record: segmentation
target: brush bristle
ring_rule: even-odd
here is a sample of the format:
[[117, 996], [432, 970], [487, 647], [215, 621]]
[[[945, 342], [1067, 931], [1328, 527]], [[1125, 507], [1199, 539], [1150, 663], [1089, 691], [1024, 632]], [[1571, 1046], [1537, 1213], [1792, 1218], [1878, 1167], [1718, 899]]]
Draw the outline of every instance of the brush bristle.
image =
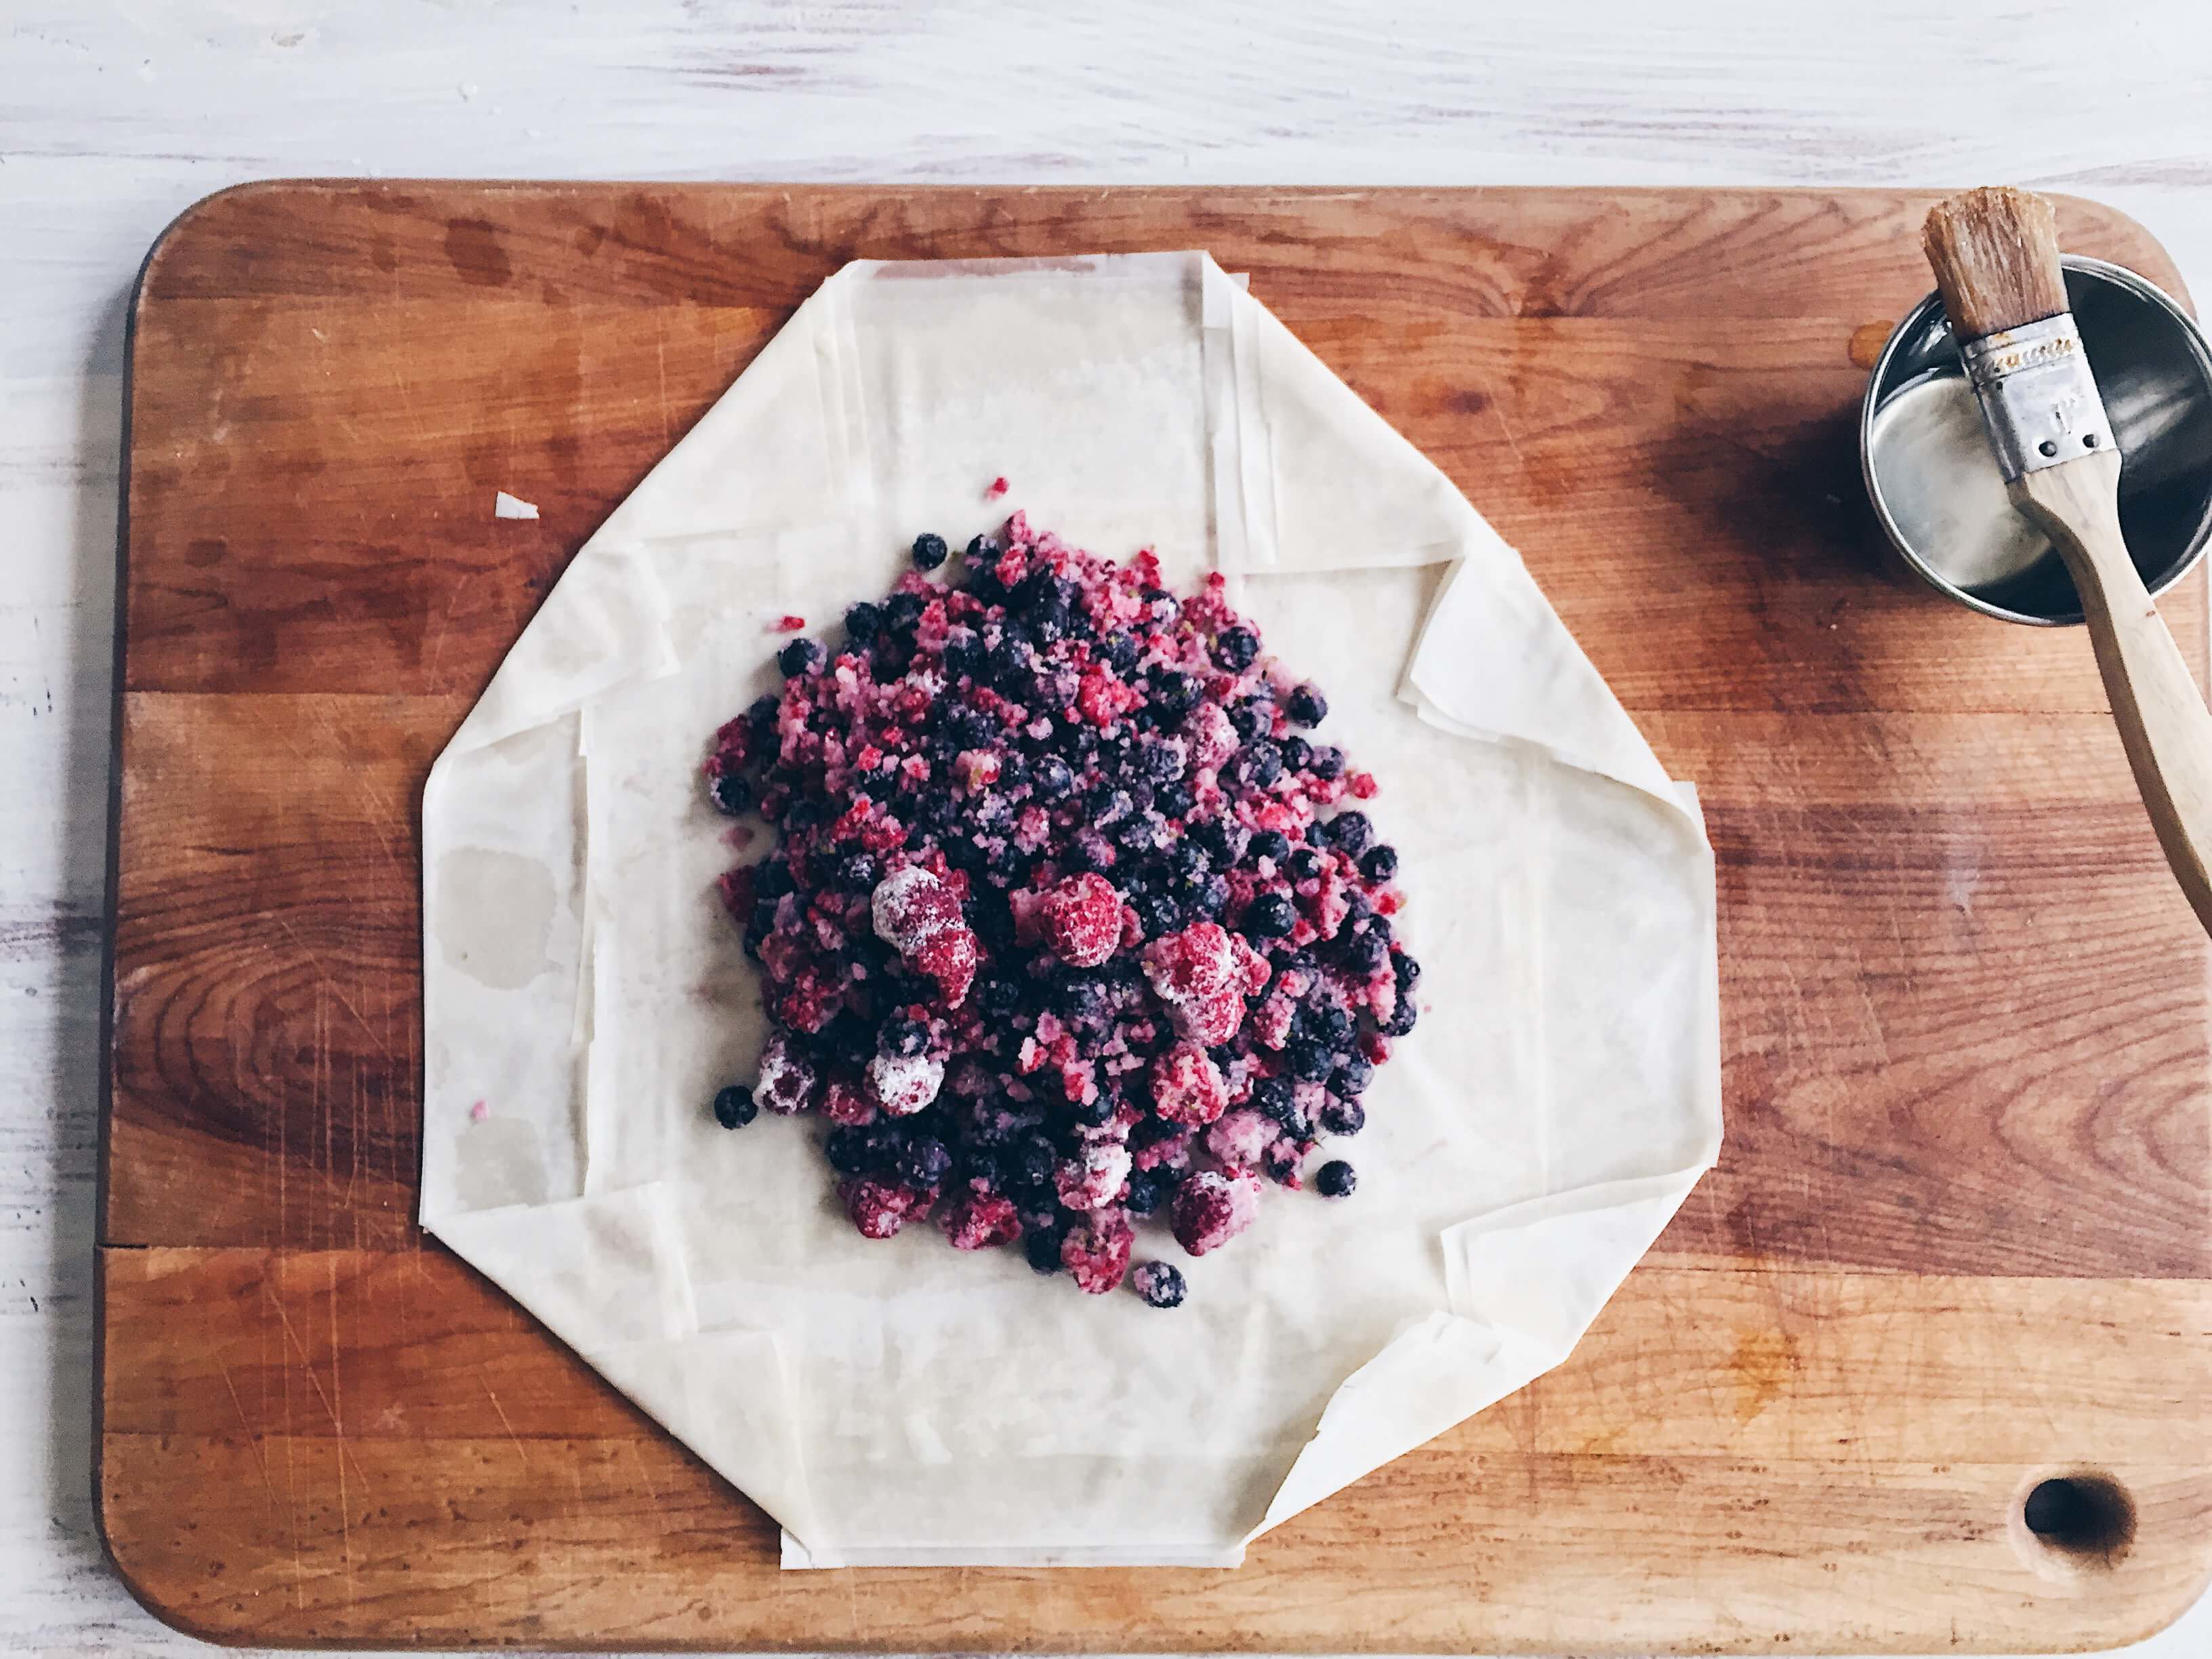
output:
[[1931, 210], [1923, 227], [1923, 245], [1955, 337], [1961, 344], [2064, 313], [2068, 307], [2053, 208], [2044, 198], [2010, 186], [1978, 188], [1946, 199]]

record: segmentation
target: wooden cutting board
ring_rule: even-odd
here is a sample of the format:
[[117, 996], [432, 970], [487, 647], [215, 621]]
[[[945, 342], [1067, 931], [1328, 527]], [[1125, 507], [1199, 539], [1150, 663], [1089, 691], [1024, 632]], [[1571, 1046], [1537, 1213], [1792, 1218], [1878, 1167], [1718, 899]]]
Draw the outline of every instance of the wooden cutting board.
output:
[[[2136, 804], [2083, 635], [1999, 625], [1884, 577], [1853, 449], [1857, 396], [1890, 319], [1923, 294], [1918, 197], [1791, 192], [974, 191], [304, 183], [227, 191], [185, 215], [150, 255], [133, 316], [110, 1093], [103, 1164], [98, 1500], [110, 1552], [147, 1605], [188, 1631], [257, 1644], [1088, 1650], [2046, 1650], [2134, 1638], [2183, 1608], [2212, 1565], [2212, 1140], [2208, 1140], [2207, 951]], [[1242, 1571], [778, 1571], [775, 1527], [414, 1224], [421, 1079], [416, 805], [424, 772], [574, 550], [816, 286], [847, 259], [1206, 247], [1448, 472], [1513, 544], [1675, 775], [1698, 780], [1719, 860], [1728, 1150], [1565, 1367], [1260, 1540]], [[2063, 210], [2068, 244], [2179, 285], [2161, 251], [2124, 218], [2079, 202]], [[2207, 608], [2201, 579], [2166, 601], [2202, 679]], [[495, 520], [495, 489], [538, 504], [537, 521]]]

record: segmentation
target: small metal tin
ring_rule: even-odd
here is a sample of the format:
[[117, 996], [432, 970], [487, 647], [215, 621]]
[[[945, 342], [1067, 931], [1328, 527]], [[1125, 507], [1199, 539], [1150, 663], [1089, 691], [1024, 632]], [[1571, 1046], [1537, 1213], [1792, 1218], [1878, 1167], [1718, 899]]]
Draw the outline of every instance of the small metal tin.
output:
[[[1859, 438], [1865, 483], [1878, 519], [1905, 566], [1941, 592], [1991, 617], [2042, 626], [2081, 623], [2080, 600], [2055, 549], [2014, 509], [1938, 295], [1931, 293], [1896, 326], [1875, 363], [1863, 405]], [[2119, 512], [2131, 554], [2154, 595], [2179, 581], [2212, 544], [2212, 349], [2200, 329], [2173, 300], [2139, 275], [2106, 262], [2071, 255], [2065, 259], [2068, 299], [2123, 459]]]

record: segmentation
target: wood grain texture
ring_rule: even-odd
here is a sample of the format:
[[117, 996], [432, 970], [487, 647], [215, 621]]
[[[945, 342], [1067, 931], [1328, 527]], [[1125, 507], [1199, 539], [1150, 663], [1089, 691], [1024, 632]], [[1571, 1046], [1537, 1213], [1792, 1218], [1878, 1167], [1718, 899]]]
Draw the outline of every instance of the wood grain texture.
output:
[[[2197, 1468], [2204, 1419], [2173, 1409], [2170, 1381], [2212, 1340], [2212, 1285], [1647, 1269], [1633, 1276], [1567, 1367], [1267, 1536], [1237, 1574], [1125, 1571], [776, 1572], [772, 1525], [466, 1268], [441, 1255], [158, 1249], [108, 1252], [104, 1474], [110, 1510], [148, 1518], [135, 1565], [185, 1627], [217, 1633], [283, 1630], [289, 1639], [570, 1644], [589, 1631], [652, 1646], [696, 1645], [736, 1628], [763, 1647], [1298, 1649], [1328, 1629], [1344, 1650], [1620, 1648], [1626, 1627], [1638, 1646], [1867, 1649], [1894, 1638], [1894, 1601], [1950, 1605], [1978, 1644], [2050, 1644], [2117, 1633], [2095, 1583], [2040, 1578], [2003, 1534], [2021, 1476], [2018, 1429], [1997, 1401], [2035, 1391], [2053, 1463], [2092, 1463], [2128, 1481], [2143, 1534], [2199, 1530], [2212, 1518], [2212, 1478]], [[2137, 1618], [2194, 1587], [2187, 1551], [2139, 1564]], [[233, 1310], [202, 1348], [164, 1352], [165, 1336], [214, 1304]], [[1711, 1516], [1690, 1550], [1678, 1534], [1690, 1516]]]
[[[2212, 1262], [2204, 939], [2166, 879], [2081, 635], [2002, 628], [1881, 575], [1850, 438], [1868, 341], [1925, 289], [1912, 236], [1928, 198], [1771, 192], [867, 191], [333, 185], [260, 187], [215, 198], [151, 259], [136, 319], [111, 1109], [106, 1160], [100, 1506], [107, 1540], [141, 1595], [187, 1627], [248, 1640], [743, 1647], [1899, 1650], [2087, 1645], [2152, 1629], [2195, 1595], [2212, 1498], [2202, 1381]], [[1554, 1376], [1271, 1534], [1241, 1573], [776, 1573], [768, 1523], [411, 1226], [420, 1038], [414, 804], [423, 770], [576, 545], [813, 286], [845, 258], [1206, 245], [1451, 475], [1509, 538], [1675, 773], [1698, 779], [1720, 862], [1727, 1152], [1585, 1346]], [[2063, 1571], [2010, 1535], [2024, 1481], [2066, 1467], [2106, 1470], [2137, 1504], [2134, 1547], [2109, 1571]], [[2174, 282], [2157, 246], [2116, 214], [2065, 203], [2069, 242]], [[2201, 579], [2166, 602], [2185, 639], [2205, 635]], [[540, 503], [539, 521], [492, 521], [495, 488]]]

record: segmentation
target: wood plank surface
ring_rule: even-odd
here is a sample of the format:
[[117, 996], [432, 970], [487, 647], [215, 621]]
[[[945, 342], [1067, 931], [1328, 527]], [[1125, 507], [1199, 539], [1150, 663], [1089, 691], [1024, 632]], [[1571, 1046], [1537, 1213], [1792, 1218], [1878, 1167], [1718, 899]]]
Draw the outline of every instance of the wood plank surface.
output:
[[[2079, 632], [2004, 628], [1888, 577], [1857, 483], [1852, 425], [1871, 348], [1927, 285], [1914, 234], [1925, 198], [1803, 192], [936, 191], [337, 184], [255, 186], [204, 204], [149, 259], [134, 318], [110, 1099], [104, 1151], [100, 1505], [110, 1549], [147, 1603], [190, 1629], [258, 1643], [1025, 1649], [1925, 1650], [2106, 1644], [2161, 1624], [2203, 1583], [2212, 1514], [2212, 1182], [2205, 942], [2163, 870]], [[769, 1523], [412, 1224], [420, 1108], [417, 799], [424, 770], [577, 545], [823, 277], [848, 258], [1206, 246], [1448, 472], [1510, 540], [1674, 773], [1698, 780], [1721, 868], [1725, 1153], [1566, 1367], [1268, 1536], [1240, 1572], [777, 1572]], [[2135, 1507], [2124, 1553], [2069, 1556], [2020, 1525], [2027, 1486], [2069, 1470], [2117, 1480]], [[2067, 241], [2179, 286], [2158, 247], [2118, 215], [2069, 203]], [[2202, 678], [2206, 601], [2196, 578], [2165, 602]], [[538, 521], [491, 521], [495, 488], [539, 503]]]

